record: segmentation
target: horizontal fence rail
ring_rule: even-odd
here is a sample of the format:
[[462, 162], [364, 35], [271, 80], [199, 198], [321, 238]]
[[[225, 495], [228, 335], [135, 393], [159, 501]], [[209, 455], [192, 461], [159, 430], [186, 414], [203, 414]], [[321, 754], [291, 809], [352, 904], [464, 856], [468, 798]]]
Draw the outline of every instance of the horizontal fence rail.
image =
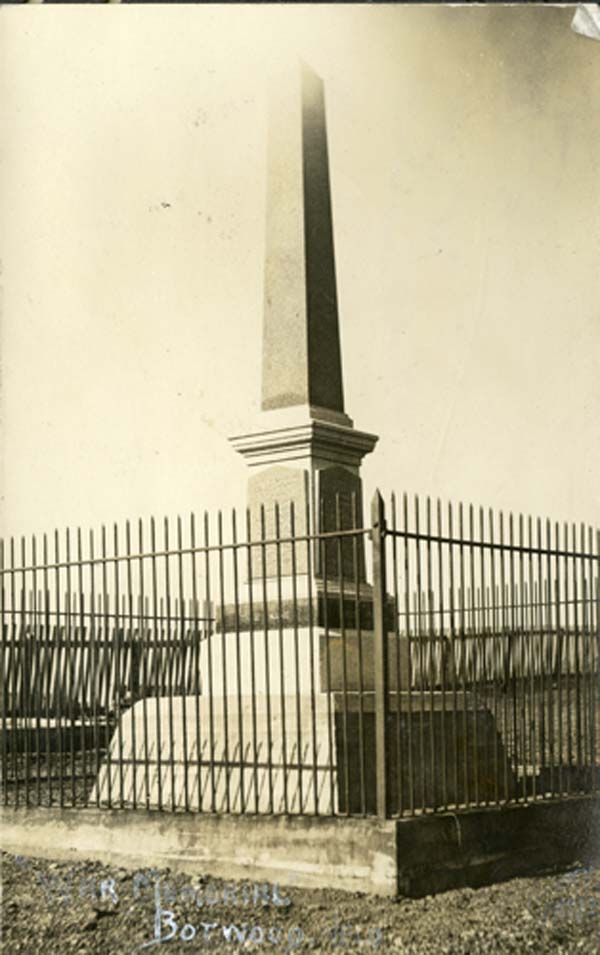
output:
[[319, 504], [256, 507], [245, 512], [136, 523], [84, 535], [80, 531], [2, 542], [0, 547], [2, 674], [1, 796], [6, 805], [59, 806], [239, 813], [401, 816], [561, 797], [599, 789], [600, 539], [598, 532], [415, 499], [374, 500], [371, 523], [365, 524], [357, 495], [338, 495]]

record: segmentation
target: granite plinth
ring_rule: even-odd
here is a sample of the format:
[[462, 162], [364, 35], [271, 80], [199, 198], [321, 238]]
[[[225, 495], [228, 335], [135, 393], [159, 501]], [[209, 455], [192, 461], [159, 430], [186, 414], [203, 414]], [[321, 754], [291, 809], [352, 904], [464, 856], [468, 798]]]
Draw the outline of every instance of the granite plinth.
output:
[[[335, 536], [336, 531], [344, 532], [362, 528], [363, 519], [362, 496], [362, 483], [358, 475], [341, 466], [312, 470], [275, 465], [250, 476], [248, 483], [248, 499], [253, 545], [251, 549], [251, 579], [282, 578], [310, 573], [318, 577], [326, 577], [332, 586], [365, 580], [364, 533]], [[332, 533], [334, 537], [309, 540], [303, 540], [316, 527], [324, 534]]]

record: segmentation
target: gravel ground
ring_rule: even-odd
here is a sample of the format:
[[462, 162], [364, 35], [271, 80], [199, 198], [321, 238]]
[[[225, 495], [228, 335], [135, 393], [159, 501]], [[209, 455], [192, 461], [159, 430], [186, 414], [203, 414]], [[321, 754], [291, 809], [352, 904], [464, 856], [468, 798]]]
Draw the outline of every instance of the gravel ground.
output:
[[[228, 883], [199, 874], [193, 877], [173, 874], [168, 869], [131, 871], [92, 862], [60, 863], [2, 853], [2, 951], [7, 955], [123, 955], [154, 950], [157, 943], [167, 947], [167, 955], [205, 951], [218, 954], [245, 951], [285, 952], [392, 953], [399, 955], [494, 955], [498, 953], [579, 953], [600, 953], [600, 869], [577, 864], [569, 869], [537, 877], [516, 879], [489, 887], [457, 890], [417, 900], [390, 900], [329, 890], [284, 889], [257, 883]], [[159, 938], [155, 934], [157, 895], [162, 908], [173, 915], [163, 915]]]

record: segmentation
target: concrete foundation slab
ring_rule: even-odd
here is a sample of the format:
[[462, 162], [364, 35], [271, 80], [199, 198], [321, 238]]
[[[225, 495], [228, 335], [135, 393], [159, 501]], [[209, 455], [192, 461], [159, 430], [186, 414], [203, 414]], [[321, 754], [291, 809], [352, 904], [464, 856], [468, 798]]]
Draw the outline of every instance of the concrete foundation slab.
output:
[[476, 886], [577, 861], [586, 862], [600, 860], [600, 797], [580, 796], [545, 802], [385, 821], [374, 818], [273, 817], [85, 809], [4, 809], [1, 814], [0, 847], [4, 850], [37, 857], [68, 861], [91, 859], [126, 867], [169, 867], [178, 872], [247, 881], [266, 881], [286, 886], [333, 888], [389, 896], [419, 896], [467, 885]]
[[84, 809], [17, 809], [2, 811], [1, 849], [34, 856], [68, 861], [91, 859], [126, 867], [169, 867], [175, 871], [196, 875], [202, 873], [218, 878], [275, 882], [285, 886], [326, 887], [392, 896], [396, 894], [396, 871], [395, 824], [392, 820], [303, 817], [263, 817]]

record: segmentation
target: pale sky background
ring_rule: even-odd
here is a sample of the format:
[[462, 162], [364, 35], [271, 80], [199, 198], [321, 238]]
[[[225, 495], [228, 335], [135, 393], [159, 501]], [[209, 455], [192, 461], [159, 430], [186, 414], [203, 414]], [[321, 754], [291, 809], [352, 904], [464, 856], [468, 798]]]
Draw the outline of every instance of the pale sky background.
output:
[[326, 86], [346, 407], [358, 427], [380, 434], [380, 443], [363, 467], [367, 500], [376, 486], [565, 520], [600, 525], [600, 44], [571, 32], [572, 9], [541, 7], [246, 6], [31, 6], [0, 8], [0, 247], [2, 263], [2, 513], [4, 533], [23, 533], [244, 503], [247, 470], [226, 439], [245, 430], [259, 408], [266, 137], [266, 77], [279, 61], [301, 55], [323, 76]]

